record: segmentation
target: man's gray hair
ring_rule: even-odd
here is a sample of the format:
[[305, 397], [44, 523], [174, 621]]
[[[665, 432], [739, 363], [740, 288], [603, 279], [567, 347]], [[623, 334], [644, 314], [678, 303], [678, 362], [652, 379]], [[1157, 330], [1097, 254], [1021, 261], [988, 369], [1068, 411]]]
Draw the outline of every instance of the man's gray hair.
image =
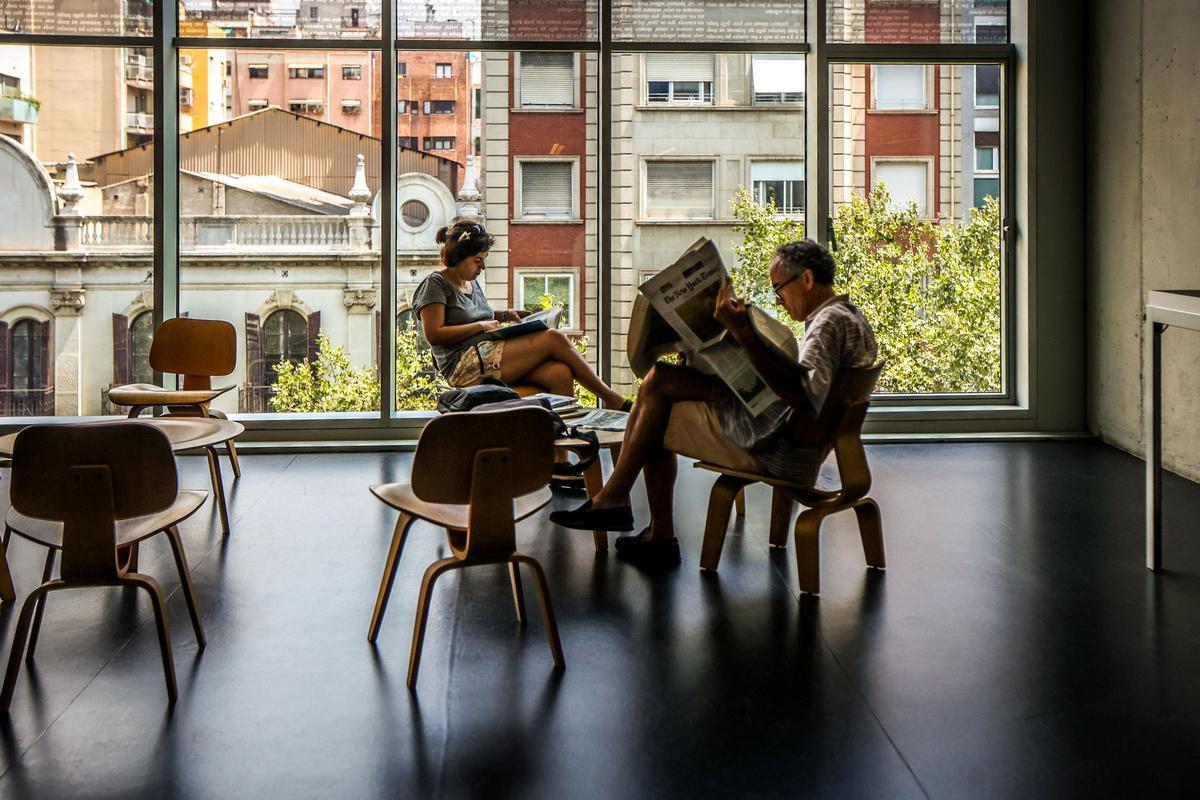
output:
[[812, 271], [815, 283], [827, 285], [833, 284], [836, 265], [831, 253], [823, 246], [810, 238], [779, 245], [775, 254], [780, 257], [781, 266], [789, 277], [800, 277], [806, 269]]

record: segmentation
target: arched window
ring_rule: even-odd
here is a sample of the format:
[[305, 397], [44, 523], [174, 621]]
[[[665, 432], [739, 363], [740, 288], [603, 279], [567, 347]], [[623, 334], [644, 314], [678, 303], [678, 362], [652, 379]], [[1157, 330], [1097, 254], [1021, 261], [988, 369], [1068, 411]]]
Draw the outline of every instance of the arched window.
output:
[[36, 416], [53, 414], [53, 391], [50, 383], [49, 322], [25, 318], [17, 321], [10, 326], [0, 323], [0, 416]]
[[284, 309], [275, 312], [268, 316], [263, 326], [263, 356], [265, 367], [265, 377], [268, 385], [274, 385], [277, 376], [273, 367], [284, 362], [296, 364], [301, 362], [308, 356], [308, 323], [305, 317], [292, 309]]
[[154, 331], [153, 312], [146, 311], [134, 318], [129, 330], [129, 347], [132, 383], [153, 383], [153, 370], [150, 365], [149, 356]]

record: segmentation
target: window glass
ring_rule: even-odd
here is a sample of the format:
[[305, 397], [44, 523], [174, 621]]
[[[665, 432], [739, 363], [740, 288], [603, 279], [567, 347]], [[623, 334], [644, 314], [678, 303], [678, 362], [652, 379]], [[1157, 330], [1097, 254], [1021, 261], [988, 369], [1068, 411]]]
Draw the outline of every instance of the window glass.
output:
[[[889, 74], [897, 65], [833, 64], [830, 69], [832, 233], [839, 291], [847, 291], [875, 327], [882, 357], [889, 362], [877, 391], [884, 394], [996, 394], [1004, 391], [1002, 205], [1000, 108], [978, 108], [974, 101], [974, 76], [986, 65], [898, 65], [913, 71]], [[915, 85], [916, 66], [928, 91], [925, 104], [895, 102], [887, 113], [872, 113], [869, 87], [875, 74], [879, 86]], [[891, 101], [916, 93], [892, 92]]]
[[341, 0], [337, 3], [326, 0], [256, 0], [250, 3], [227, 0], [196, 2], [188, 1], [180, 4], [179, 35], [192, 38], [325, 39], [376, 39], [380, 38], [381, 0]]
[[803, 102], [806, 90], [805, 61], [803, 56], [787, 55], [755, 54], [752, 59], [752, 73], [754, 100], [755, 105]]
[[980, 108], [998, 108], [1000, 101], [1000, 65], [977, 65], [974, 70], [975, 84], [975, 107]]
[[581, 41], [598, 39], [599, 0], [435, 0], [395, 0], [398, 38], [423, 39], [545, 41]]
[[804, 3], [792, 0], [671, 0], [613, 0], [613, 41], [734, 42], [792, 43], [805, 41]]
[[693, 104], [713, 102], [713, 78], [714, 60], [712, 54], [702, 53], [647, 53], [644, 60], [647, 102], [651, 104], [666, 103]]
[[1007, 17], [1009, 0], [880, 0], [827, 0], [827, 36], [832, 43], [1002, 43], [1008, 41]]
[[714, 166], [712, 161], [647, 160], [645, 164], [645, 217], [652, 218], [702, 219], [714, 217], [713, 192], [713, 176]]
[[805, 191], [805, 180], [804, 163], [799, 161], [766, 161], [751, 163], [752, 189], [755, 200], [762, 205], [773, 205], [778, 213], [792, 215], [800, 214], [804, 211]]
[[5, 34], [36, 34], [74, 36], [112, 36], [151, 37], [153, 24], [153, 7], [150, 0], [124, 0], [103, 3], [74, 0], [23, 0], [23, 2], [6, 2], [0, 5], [0, 39]]
[[561, 325], [563, 329], [574, 330], [578, 328], [575, 310], [575, 286], [576, 276], [569, 273], [564, 274], [532, 272], [521, 272], [519, 276], [518, 284], [519, 288], [518, 306], [526, 310], [535, 311], [554, 306], [562, 306], [564, 310]]

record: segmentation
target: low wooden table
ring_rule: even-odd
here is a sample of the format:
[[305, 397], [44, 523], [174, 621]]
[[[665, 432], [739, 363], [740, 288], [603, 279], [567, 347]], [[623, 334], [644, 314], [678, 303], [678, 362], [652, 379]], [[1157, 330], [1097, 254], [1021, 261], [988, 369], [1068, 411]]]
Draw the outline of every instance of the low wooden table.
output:
[[[118, 425], [139, 422], [152, 425], [163, 431], [171, 442], [173, 452], [178, 453], [194, 449], [203, 449], [207, 456], [214, 497], [220, 516], [223, 534], [228, 535], [230, 530], [227, 506], [220, 466], [215, 447], [241, 435], [245, 427], [239, 422], [212, 417], [166, 417], [162, 418], [143, 418], [136, 420], [106, 420], [85, 424], [106, 425]], [[11, 457], [17, 432], [0, 438], [0, 457]]]
[[[601, 450], [609, 449], [614, 465], [619, 457], [625, 431], [604, 431], [596, 430]], [[586, 492], [589, 498], [594, 497], [604, 485], [600, 458], [598, 457], [583, 475]], [[589, 442], [579, 439], [558, 439], [555, 444], [556, 448], [568, 451], [582, 457], [591, 446]], [[606, 531], [593, 531], [594, 542], [596, 551], [606, 551], [608, 544], [608, 535]]]

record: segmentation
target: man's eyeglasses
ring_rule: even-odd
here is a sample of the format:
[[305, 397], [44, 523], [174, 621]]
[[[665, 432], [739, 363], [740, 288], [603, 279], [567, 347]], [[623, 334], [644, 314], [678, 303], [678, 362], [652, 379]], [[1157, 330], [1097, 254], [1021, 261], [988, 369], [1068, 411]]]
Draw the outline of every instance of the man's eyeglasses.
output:
[[777, 285], [776, 284], [772, 284], [773, 291], [777, 298], [782, 299], [781, 291], [792, 282], [798, 279], [801, 276], [792, 276], [787, 280]]

